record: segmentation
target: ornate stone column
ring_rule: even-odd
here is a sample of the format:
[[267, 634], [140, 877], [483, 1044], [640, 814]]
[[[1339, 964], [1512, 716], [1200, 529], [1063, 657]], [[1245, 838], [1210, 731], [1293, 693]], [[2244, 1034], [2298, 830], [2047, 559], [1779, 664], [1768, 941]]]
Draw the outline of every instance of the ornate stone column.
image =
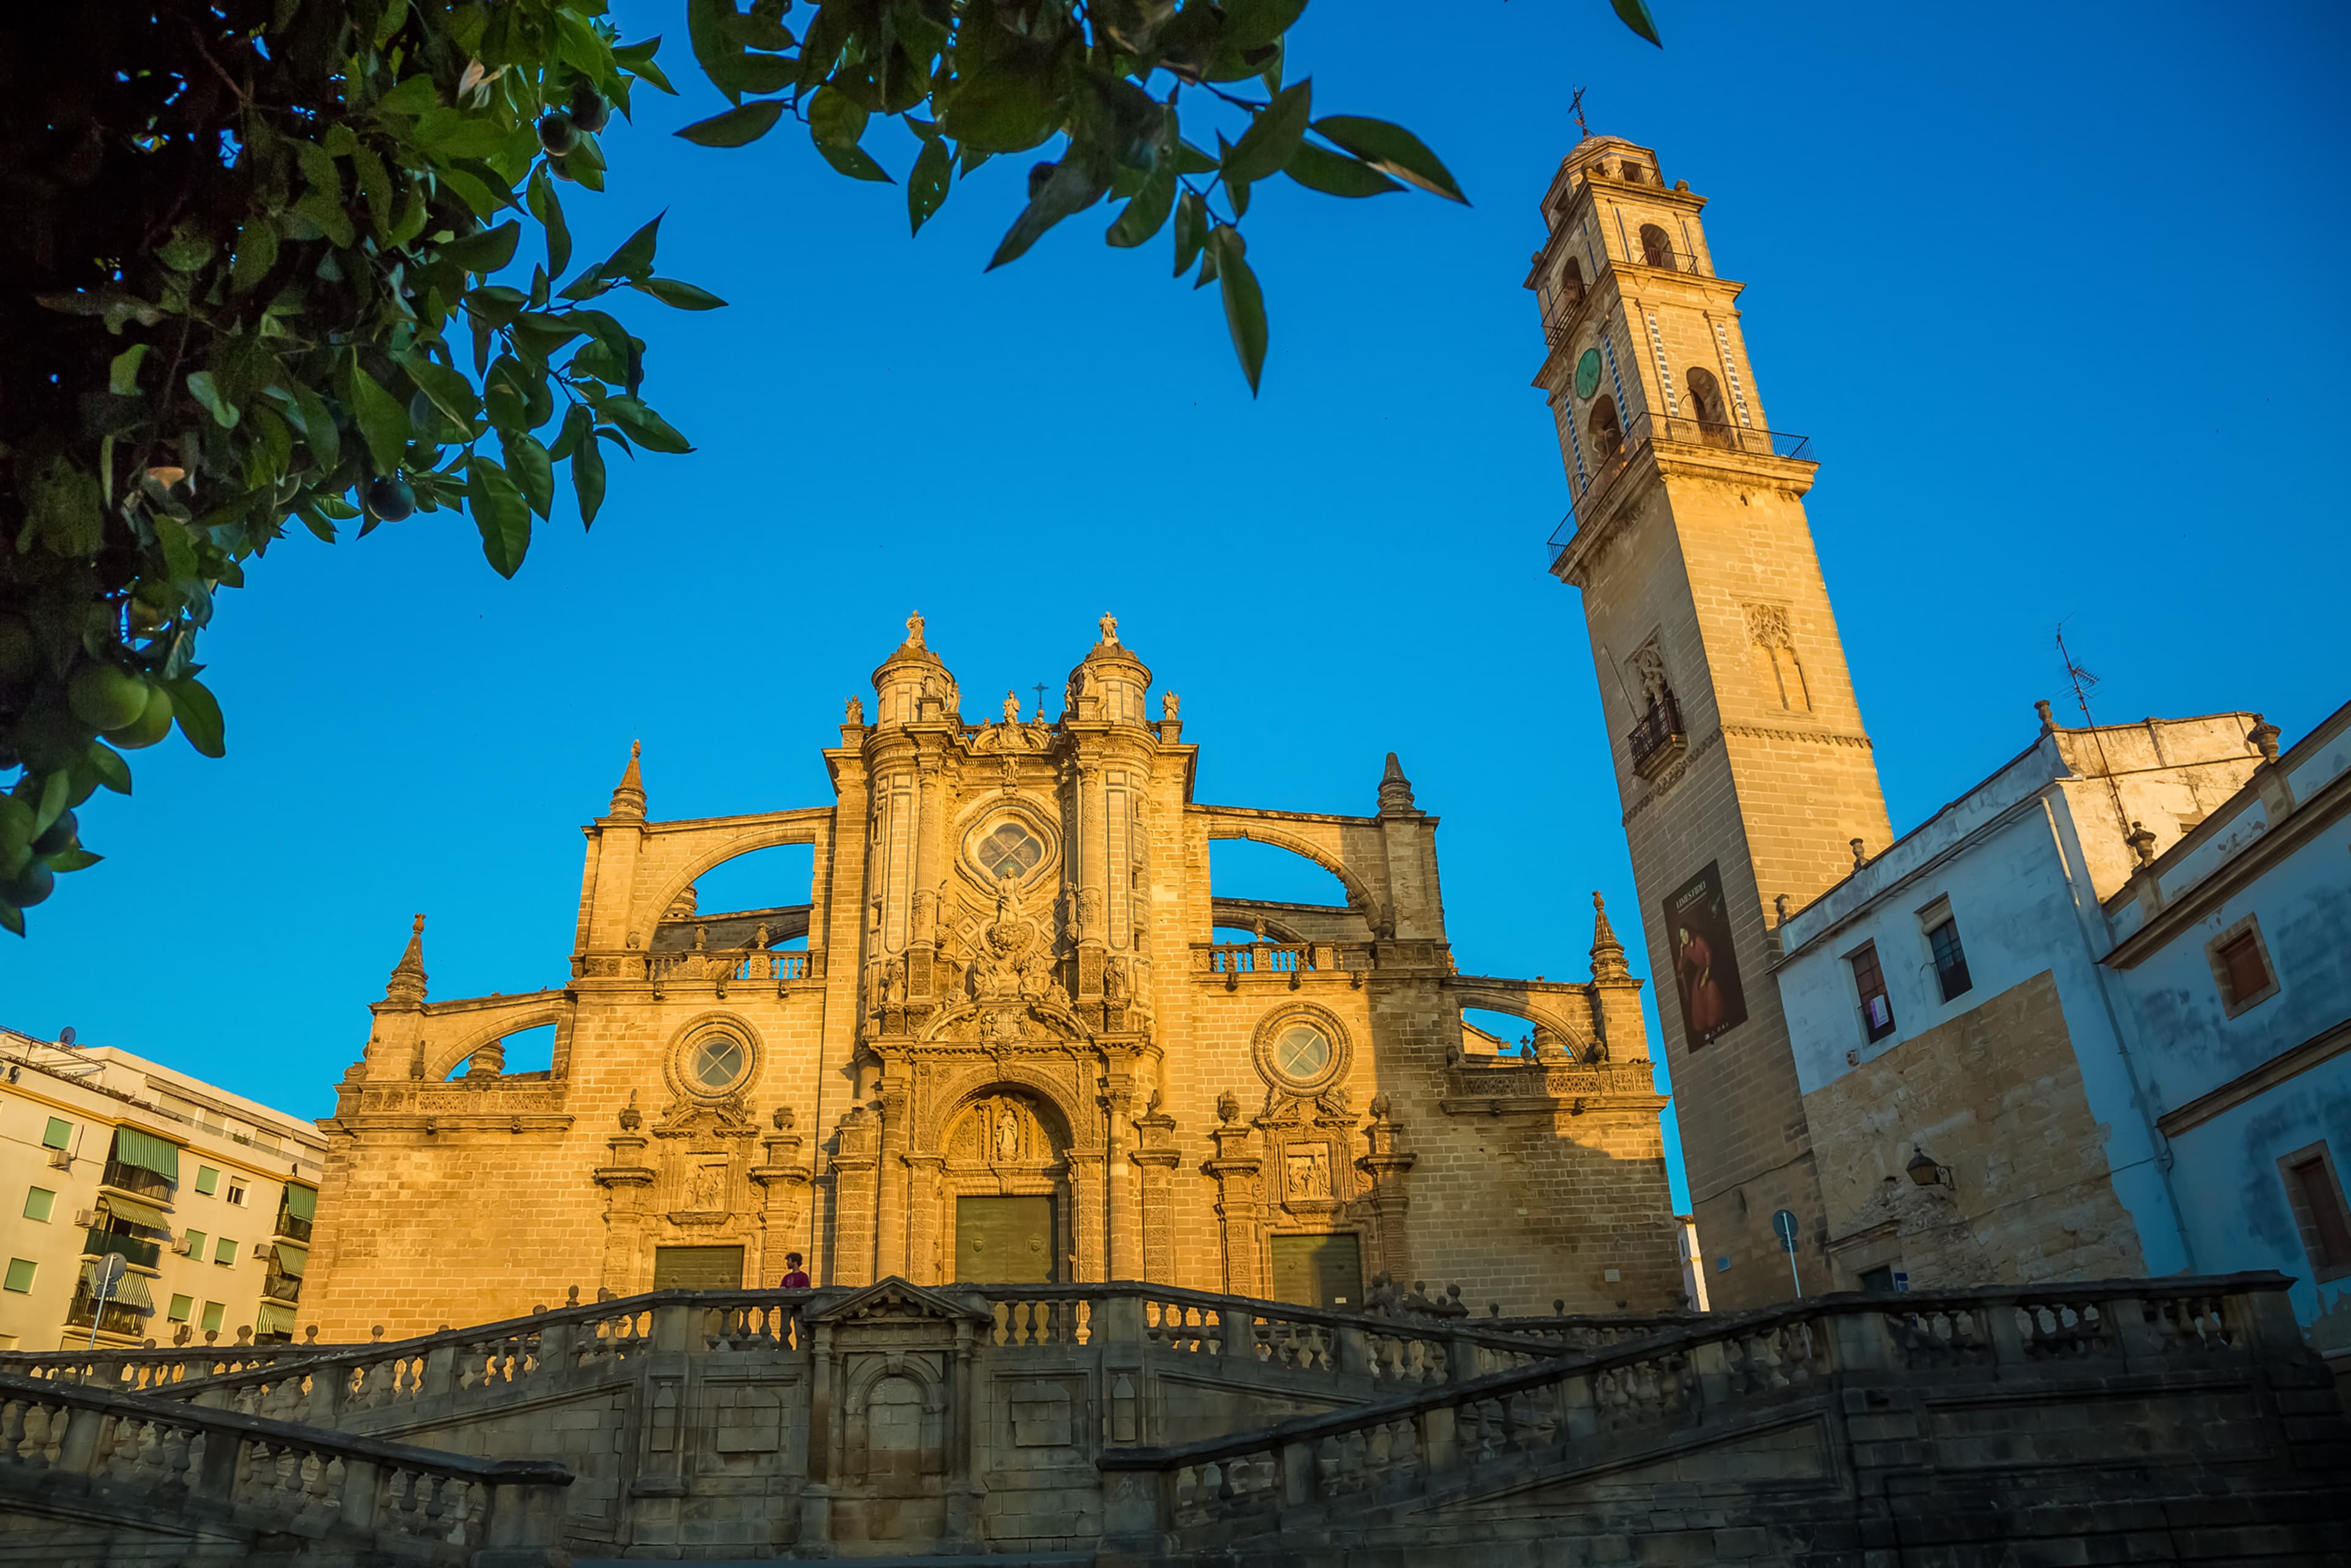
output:
[[1368, 1153], [1355, 1162], [1369, 1185], [1367, 1198], [1374, 1213], [1374, 1256], [1366, 1264], [1374, 1271], [1384, 1270], [1395, 1280], [1410, 1280], [1416, 1272], [1408, 1247], [1405, 1216], [1409, 1203], [1405, 1178], [1416, 1162], [1416, 1155], [1405, 1148], [1405, 1126], [1390, 1119], [1387, 1096], [1374, 1095], [1370, 1106], [1372, 1124], [1364, 1130], [1369, 1145]]
[[838, 1151], [832, 1159], [834, 1240], [830, 1278], [818, 1281], [822, 1284], [863, 1285], [874, 1281], [876, 1195], [880, 1119], [870, 1106], [854, 1105], [839, 1123]]
[[1103, 1182], [1105, 1156], [1100, 1149], [1071, 1151], [1066, 1157], [1073, 1207], [1071, 1239], [1077, 1255], [1075, 1265], [1065, 1271], [1078, 1281], [1098, 1281], [1105, 1279], [1106, 1223]]
[[1079, 763], [1081, 840], [1077, 915], [1079, 1010], [1100, 1026], [1099, 1005], [1102, 995], [1107, 927], [1106, 901], [1109, 894], [1108, 840], [1102, 767], [1090, 758]]
[[621, 1132], [608, 1140], [609, 1161], [592, 1172], [592, 1179], [606, 1191], [606, 1239], [599, 1284], [617, 1295], [631, 1294], [643, 1288], [638, 1281], [644, 1255], [645, 1228], [649, 1217], [643, 1210], [644, 1196], [658, 1173], [644, 1160], [648, 1139], [641, 1134], [642, 1118], [632, 1103], [620, 1114]]
[[1254, 1129], [1238, 1120], [1241, 1106], [1229, 1091], [1218, 1098], [1217, 1110], [1221, 1124], [1210, 1133], [1217, 1152], [1204, 1168], [1219, 1184], [1217, 1207], [1223, 1259], [1223, 1291], [1243, 1295], [1263, 1295], [1259, 1253], [1259, 1178], [1263, 1165], [1257, 1153]]
[[907, 1152], [909, 1086], [902, 1077], [885, 1077], [878, 1087], [880, 1104], [876, 1277], [907, 1273], [907, 1167], [904, 1157]]
[[915, 1284], [933, 1285], [940, 1282], [939, 1251], [940, 1184], [944, 1156], [936, 1153], [907, 1153], [902, 1156], [906, 1174], [907, 1205], [905, 1253], [902, 1273]]
[[1138, 1146], [1128, 1156], [1136, 1168], [1141, 1228], [1141, 1279], [1169, 1284], [1178, 1283], [1176, 1273], [1173, 1177], [1181, 1156], [1174, 1143], [1175, 1120], [1159, 1110], [1155, 1092], [1144, 1115], [1134, 1119]]
[[764, 1139], [765, 1160], [748, 1172], [750, 1180], [762, 1189], [761, 1256], [754, 1277], [761, 1286], [772, 1286], [784, 1274], [783, 1255], [802, 1248], [811, 1175], [800, 1156], [804, 1140], [793, 1130], [793, 1113], [789, 1107], [779, 1107], [773, 1117], [776, 1134]]

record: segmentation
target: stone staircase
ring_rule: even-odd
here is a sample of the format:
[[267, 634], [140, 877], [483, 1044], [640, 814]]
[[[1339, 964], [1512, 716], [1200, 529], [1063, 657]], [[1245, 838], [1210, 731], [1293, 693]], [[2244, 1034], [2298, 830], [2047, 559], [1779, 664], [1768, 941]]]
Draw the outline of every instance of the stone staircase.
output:
[[900, 1281], [817, 1291], [659, 1292], [388, 1343], [0, 1355], [0, 1559], [163, 1563], [298, 1548], [307, 1560], [510, 1563], [659, 1557], [708, 1562], [838, 1555], [876, 1562], [1347, 1565], [1426, 1561], [1427, 1548], [1468, 1547], [1481, 1563], [1778, 1561], [1835, 1563], [2139, 1560], [2330, 1563], [2351, 1538], [2351, 1439], [2324, 1367], [2302, 1344], [2275, 1274], [1808, 1301], [1749, 1315], [1488, 1321], [1360, 1316], [1138, 1283], [933, 1289]]

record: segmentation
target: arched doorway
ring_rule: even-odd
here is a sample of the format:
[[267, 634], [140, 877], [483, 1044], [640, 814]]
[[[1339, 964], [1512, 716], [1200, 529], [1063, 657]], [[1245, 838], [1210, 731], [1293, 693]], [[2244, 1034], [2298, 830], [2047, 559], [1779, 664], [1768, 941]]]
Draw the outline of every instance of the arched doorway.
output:
[[973, 1283], [1048, 1283], [1075, 1278], [1077, 1245], [1067, 1126], [1057, 1107], [1025, 1089], [998, 1084], [981, 1092], [951, 1118], [942, 1141], [943, 1172], [939, 1228], [946, 1279]]

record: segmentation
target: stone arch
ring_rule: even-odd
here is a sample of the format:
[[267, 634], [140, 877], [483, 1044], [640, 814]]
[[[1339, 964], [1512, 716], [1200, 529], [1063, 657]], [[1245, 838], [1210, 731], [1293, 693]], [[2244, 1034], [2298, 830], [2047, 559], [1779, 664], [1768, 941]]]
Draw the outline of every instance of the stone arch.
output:
[[1449, 986], [1444, 990], [1448, 1002], [1458, 1009], [1476, 1009], [1520, 1018], [1557, 1036], [1579, 1054], [1598, 1041], [1587, 1011], [1580, 1018], [1552, 1004], [1549, 998], [1540, 1001], [1525, 993], [1508, 988]]
[[[805, 842], [815, 847], [819, 874], [824, 870], [831, 836], [826, 821], [798, 814], [790, 819], [765, 821], [742, 829], [739, 836], [728, 835], [694, 854], [681, 870], [668, 871], [653, 899], [641, 899], [632, 918], [643, 918], [639, 912], [650, 909], [653, 924], [699, 878], [719, 864], [767, 849]], [[657, 844], [662, 834], [648, 833], [649, 841]]]
[[1071, 1089], [1035, 1067], [1009, 1061], [976, 1065], [939, 1085], [912, 1127], [912, 1145], [916, 1152], [944, 1154], [944, 1137], [958, 1117], [974, 1103], [994, 1092], [1017, 1092], [1034, 1103], [1050, 1141], [1057, 1138], [1062, 1150], [1081, 1152], [1098, 1150], [1102, 1140], [1092, 1118], [1084, 1115]]
[[1240, 821], [1210, 817], [1207, 829], [1208, 840], [1247, 840], [1294, 853], [1322, 867], [1338, 879], [1347, 892], [1349, 905], [1372, 916], [1380, 907], [1380, 903], [1368, 885], [1348, 867], [1340, 856], [1322, 849], [1302, 836], [1291, 834], [1254, 821]]
[[484, 1048], [524, 1030], [553, 1024], [557, 1030], [555, 1058], [559, 1071], [567, 1061], [573, 1011], [571, 1003], [560, 999], [549, 1003], [540, 1003], [516, 1014], [501, 1014], [489, 1020], [478, 1023], [454, 1046], [436, 1048], [427, 1054], [424, 1064], [425, 1082], [437, 1083], [446, 1080], [455, 1068]]

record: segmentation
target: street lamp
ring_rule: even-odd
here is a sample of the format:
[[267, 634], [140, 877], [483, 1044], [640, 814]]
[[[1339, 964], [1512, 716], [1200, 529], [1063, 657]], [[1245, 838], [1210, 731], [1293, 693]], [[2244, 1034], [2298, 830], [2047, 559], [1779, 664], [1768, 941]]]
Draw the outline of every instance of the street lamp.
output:
[[1914, 1145], [1914, 1155], [1906, 1166], [1907, 1173], [1913, 1183], [1921, 1187], [1930, 1187], [1939, 1185], [1955, 1186], [1950, 1168], [1936, 1161], [1920, 1148]]

